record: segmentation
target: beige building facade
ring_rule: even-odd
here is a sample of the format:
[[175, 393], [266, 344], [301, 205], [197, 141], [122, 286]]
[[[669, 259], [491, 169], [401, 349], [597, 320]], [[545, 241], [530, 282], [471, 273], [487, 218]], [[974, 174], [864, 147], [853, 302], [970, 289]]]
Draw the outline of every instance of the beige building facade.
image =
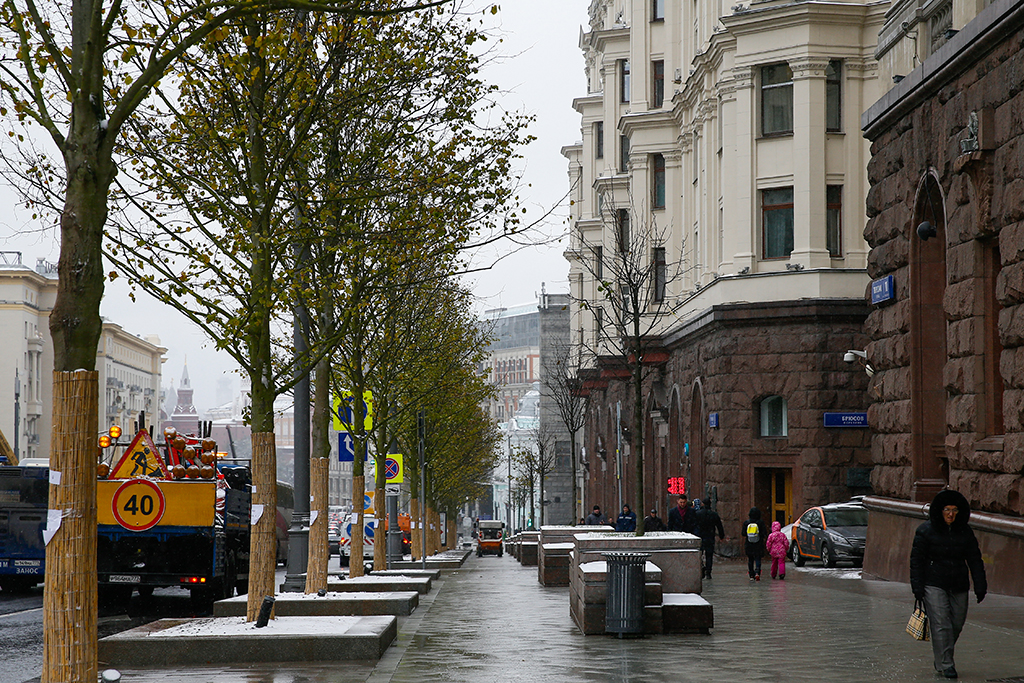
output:
[[630, 449], [615, 424], [632, 425], [631, 402], [616, 353], [621, 318], [610, 298], [623, 290], [621, 262], [639, 257], [651, 291], [641, 312], [653, 337], [645, 390], [645, 506], [665, 510], [667, 478], [685, 476], [691, 495], [718, 490], [724, 520], [739, 522], [752, 504], [773, 510], [772, 518], [789, 520], [806, 506], [866, 491], [871, 464], [867, 429], [839, 431], [823, 427], [823, 412], [866, 410], [866, 374], [842, 361], [847, 350], [863, 350], [868, 246], [863, 237], [869, 144], [860, 136], [860, 113], [886, 91], [874, 52], [889, 2], [689, 2], [678, 0], [593, 0], [589, 29], [580, 35], [588, 92], [572, 103], [581, 116], [581, 141], [564, 148], [572, 193], [572, 235], [569, 250], [573, 340], [595, 356], [584, 465], [589, 501], [610, 508], [617, 494], [614, 472], [630, 473]]
[[[53, 347], [47, 322], [57, 293], [57, 267], [40, 259], [34, 269], [23, 265], [20, 252], [5, 252], [0, 264], [0, 345], [5, 349], [4, 362], [0, 362], [0, 428], [20, 458], [48, 458], [52, 425], [52, 376], [54, 364]], [[125, 331], [120, 325], [105, 320], [97, 353], [100, 393], [98, 424], [103, 429], [116, 423], [128, 432], [141, 411], [146, 411], [148, 424], [159, 424], [161, 371], [166, 350], [156, 337], [142, 338]]]

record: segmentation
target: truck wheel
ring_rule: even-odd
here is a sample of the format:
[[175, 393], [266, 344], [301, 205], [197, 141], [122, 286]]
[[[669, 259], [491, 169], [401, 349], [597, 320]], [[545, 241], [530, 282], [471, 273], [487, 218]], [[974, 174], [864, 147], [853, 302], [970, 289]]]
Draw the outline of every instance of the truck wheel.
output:
[[138, 586], [138, 592], [141, 597], [146, 599], [151, 598], [154, 592], [154, 586], [148, 585]]

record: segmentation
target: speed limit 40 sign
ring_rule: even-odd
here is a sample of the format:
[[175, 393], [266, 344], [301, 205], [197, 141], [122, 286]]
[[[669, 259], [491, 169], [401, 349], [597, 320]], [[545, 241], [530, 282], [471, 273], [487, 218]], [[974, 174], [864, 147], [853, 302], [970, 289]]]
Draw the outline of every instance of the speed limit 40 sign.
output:
[[160, 488], [155, 482], [144, 479], [131, 479], [120, 485], [112, 497], [111, 505], [114, 518], [123, 527], [132, 531], [143, 531], [149, 529], [158, 524], [163, 515], [166, 508], [165, 498]]

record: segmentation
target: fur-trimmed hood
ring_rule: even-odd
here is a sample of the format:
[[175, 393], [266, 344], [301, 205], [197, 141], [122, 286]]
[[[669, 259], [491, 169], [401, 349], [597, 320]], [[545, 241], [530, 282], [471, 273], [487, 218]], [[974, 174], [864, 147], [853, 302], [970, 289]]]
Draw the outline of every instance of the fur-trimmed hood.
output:
[[946, 527], [942, 512], [943, 508], [949, 505], [957, 505], [958, 513], [951, 527], [956, 528], [967, 526], [970, 518], [970, 507], [968, 501], [960, 492], [946, 488], [937, 494], [930, 505], [929, 512], [929, 517], [933, 526], [937, 528], [942, 528]]

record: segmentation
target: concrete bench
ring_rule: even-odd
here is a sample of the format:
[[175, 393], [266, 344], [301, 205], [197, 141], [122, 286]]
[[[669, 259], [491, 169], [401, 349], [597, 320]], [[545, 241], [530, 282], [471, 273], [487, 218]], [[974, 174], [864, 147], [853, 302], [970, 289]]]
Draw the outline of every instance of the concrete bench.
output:
[[665, 633], [699, 633], [708, 634], [714, 625], [713, 606], [699, 595], [686, 593], [665, 593], [662, 597], [662, 612], [663, 628]]

